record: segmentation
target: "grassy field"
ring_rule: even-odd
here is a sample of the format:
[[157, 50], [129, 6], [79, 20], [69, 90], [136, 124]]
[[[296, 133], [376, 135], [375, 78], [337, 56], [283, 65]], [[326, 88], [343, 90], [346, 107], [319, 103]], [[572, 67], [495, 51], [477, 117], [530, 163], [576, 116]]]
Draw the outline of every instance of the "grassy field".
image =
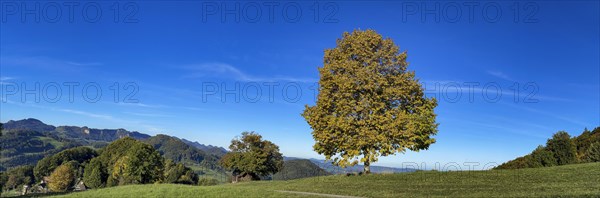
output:
[[600, 197], [600, 163], [590, 163], [546, 168], [460, 172], [441, 172], [427, 171], [410, 173], [356, 176], [344, 176], [340, 175], [285, 181], [266, 181], [229, 184], [208, 187], [177, 185], [166, 184], [125, 186], [67, 194], [58, 197], [105, 197], [109, 198], [120, 197], [283, 197], [316, 196], [312, 195], [303, 195], [280, 191], [290, 191], [307, 192], [366, 197], [518, 197]]

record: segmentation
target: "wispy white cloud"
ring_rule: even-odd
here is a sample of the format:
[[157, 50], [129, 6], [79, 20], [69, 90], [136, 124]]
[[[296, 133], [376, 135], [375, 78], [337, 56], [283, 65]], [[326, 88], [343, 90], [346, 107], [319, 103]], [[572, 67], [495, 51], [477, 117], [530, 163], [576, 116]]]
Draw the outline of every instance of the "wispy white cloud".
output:
[[10, 81], [18, 79], [15, 77], [1, 76], [0, 79], [0, 85], [3, 85], [7, 83], [6, 81]]
[[229, 64], [223, 63], [213, 62], [215, 63], [207, 63], [188, 65], [184, 66], [183, 68], [193, 72], [183, 77], [188, 78], [200, 78], [210, 76], [215, 77], [213, 76], [221, 77], [226, 76], [234, 79], [235, 80], [249, 82], [255, 81], [256, 82], [273, 82], [277, 81], [296, 82], [308, 83], [317, 82], [317, 80], [312, 78], [300, 78], [285, 76], [265, 77], [261, 77], [248, 74], [233, 66]]
[[572, 118], [554, 113], [541, 110], [521, 105], [517, 105], [510, 103], [500, 102], [500, 104], [502, 104], [523, 110], [531, 112], [550, 117], [560, 120], [586, 127], [593, 126], [588, 123]]
[[70, 109], [59, 109], [57, 110], [61, 111], [74, 114], [86, 116], [94, 118], [99, 118], [109, 120], [114, 120], [114, 117], [110, 116], [111, 115], [106, 115], [98, 114], [82, 111]]
[[163, 105], [156, 105], [152, 104], [138, 103], [110, 103], [112, 104], [116, 104], [122, 106], [129, 106], [136, 107], [153, 108], [163, 108], [167, 106]]
[[499, 91], [496, 86], [492, 86], [488, 87], [489, 89], [484, 88], [487, 84], [493, 82], [483, 82], [463, 81], [441, 80], [423, 80], [419, 82], [421, 82], [425, 88], [425, 92], [429, 94], [433, 94], [438, 95], [443, 94], [460, 93], [464, 95], [467, 95], [471, 93], [478, 94], [487, 94], [494, 95], [498, 90], [503, 97], [519, 97], [520, 100], [526, 98], [529, 100], [550, 101], [559, 102], [573, 102], [573, 99], [539, 94], [539, 93], [526, 92], [524, 91], [517, 93], [510, 87], [504, 87], [498, 83], [495, 85], [501, 86]]
[[149, 117], [172, 117], [174, 116], [164, 114], [152, 113], [147, 113], [131, 112], [125, 112], [123, 113], [136, 116]]
[[102, 65], [102, 63], [94, 62], [83, 62], [68, 60], [59, 59], [45, 56], [7, 56], [0, 59], [0, 64], [5, 66], [28, 67], [38, 69], [65, 70], [69, 71], [76, 70], [80, 70], [89, 67]]
[[502, 131], [503, 132], [511, 133], [517, 135], [523, 135], [531, 137], [540, 138], [545, 139], [543, 138], [547, 138], [546, 134], [540, 133], [538, 132], [544, 132], [542, 131], [528, 131], [521, 129], [512, 127], [508, 127], [511, 125], [506, 125], [491, 123], [482, 122], [478, 122], [462, 119], [460, 120], [455, 120], [458, 122], [462, 122], [467, 123], [472, 126], [474, 125], [486, 128], [487, 129], [498, 129]]
[[17, 78], [13, 77], [9, 77], [4, 76], [0, 77], [0, 81], [5, 81], [14, 80]]
[[510, 77], [506, 74], [502, 72], [498, 71], [487, 71], [487, 73], [498, 78], [509, 81], [515, 81], [514, 79]]
[[100, 66], [104, 64], [101, 63], [93, 62], [87, 63], [77, 62], [67, 61], [66, 63], [71, 65], [78, 66]]

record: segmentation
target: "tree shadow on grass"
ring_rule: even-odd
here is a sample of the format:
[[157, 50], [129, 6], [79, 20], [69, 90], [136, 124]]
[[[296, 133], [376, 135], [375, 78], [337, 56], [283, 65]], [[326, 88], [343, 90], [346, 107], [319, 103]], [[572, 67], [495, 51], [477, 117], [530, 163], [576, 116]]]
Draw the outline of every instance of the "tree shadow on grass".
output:
[[64, 195], [69, 194], [74, 192], [53, 192], [49, 193], [39, 193], [23, 195], [15, 196], [11, 198], [26, 198], [43, 197], [47, 197], [51, 196]]

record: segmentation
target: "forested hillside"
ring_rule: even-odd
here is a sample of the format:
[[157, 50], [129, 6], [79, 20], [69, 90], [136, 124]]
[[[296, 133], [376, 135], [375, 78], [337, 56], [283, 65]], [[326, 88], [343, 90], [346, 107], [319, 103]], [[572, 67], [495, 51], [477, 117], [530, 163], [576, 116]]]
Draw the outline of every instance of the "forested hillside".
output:
[[35, 165], [35, 163], [45, 157], [59, 152], [66, 149], [82, 145], [81, 143], [65, 138], [60, 137], [55, 134], [47, 132], [40, 132], [24, 129], [13, 129], [9, 130], [4, 130], [3, 134], [0, 138], [0, 145], [2, 149], [0, 153], [0, 171], [4, 171], [10, 168], [25, 165]]
[[504, 163], [495, 169], [510, 169], [529, 168], [546, 167], [569, 164], [593, 162], [600, 162], [600, 126], [591, 131], [585, 129], [581, 135], [572, 138], [568, 133], [561, 131], [554, 134], [552, 138], [548, 140], [545, 146], [540, 145], [533, 151], [529, 154]]

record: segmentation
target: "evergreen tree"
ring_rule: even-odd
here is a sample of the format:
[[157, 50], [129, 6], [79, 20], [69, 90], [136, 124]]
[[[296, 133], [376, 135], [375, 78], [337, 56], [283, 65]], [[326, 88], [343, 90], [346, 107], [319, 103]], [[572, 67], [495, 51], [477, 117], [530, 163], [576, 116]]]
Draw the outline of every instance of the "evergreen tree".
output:
[[92, 188], [101, 188], [105, 186], [105, 182], [108, 176], [106, 172], [106, 168], [102, 165], [102, 162], [98, 159], [100, 158], [95, 158], [90, 161], [90, 162], [85, 168], [84, 175], [83, 179], [86, 186]]

